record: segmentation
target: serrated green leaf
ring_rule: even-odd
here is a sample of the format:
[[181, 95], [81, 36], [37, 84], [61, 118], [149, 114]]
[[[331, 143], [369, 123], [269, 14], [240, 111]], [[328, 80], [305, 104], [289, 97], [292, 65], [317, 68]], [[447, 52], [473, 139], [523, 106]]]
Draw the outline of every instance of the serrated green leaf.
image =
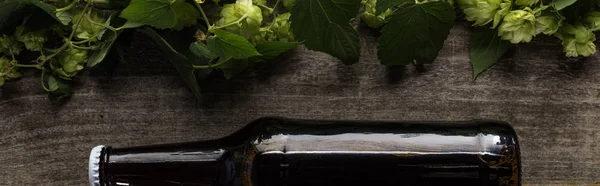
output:
[[361, 5], [361, 0], [298, 0], [292, 9], [290, 18], [292, 27], [297, 40], [302, 41], [308, 49], [325, 52], [341, 60], [346, 64], [352, 64], [358, 62], [360, 53], [360, 47], [357, 32], [349, 22], [351, 19], [355, 18]]
[[553, 5], [556, 10], [561, 10], [575, 3], [576, 2], [578, 1], [576, 0], [553, 0]]
[[195, 55], [199, 57], [208, 58], [212, 58], [216, 57], [209, 49], [207, 45], [202, 42], [195, 42], [191, 44], [190, 45], [190, 51]]
[[69, 25], [69, 24], [72, 20], [72, 16], [69, 11], [63, 11], [61, 12], [57, 12], [55, 15], [58, 19], [61, 24], [65, 25]]
[[48, 79], [48, 91], [51, 92], [57, 90], [59, 87], [59, 85], [56, 79], [52, 76], [51, 75]]
[[407, 65], [411, 63], [415, 63], [420, 64], [433, 62], [436, 58], [444, 43], [454, 23], [455, 17], [454, 7], [447, 2], [438, 1], [419, 4], [406, 3], [399, 7], [392, 15], [387, 25], [382, 30], [382, 34], [379, 39], [378, 52], [378, 57], [382, 64], [389, 66], [400, 65]]
[[174, 10], [176, 10], [177, 16], [177, 23], [173, 29], [177, 30], [181, 30], [185, 27], [191, 26], [196, 24], [198, 19], [201, 17], [199, 12], [196, 7], [184, 1], [177, 1], [172, 5]]
[[54, 75], [46, 75], [44, 78], [46, 83], [48, 84], [48, 97], [50, 101], [57, 103], [62, 103], [71, 97], [73, 91], [72, 86], [72, 81], [61, 78]]
[[227, 31], [216, 29], [218, 30], [214, 30], [215, 36], [210, 36], [207, 40], [207, 45], [209, 50], [214, 54], [220, 57], [230, 57], [236, 59], [243, 59], [251, 57], [260, 55], [249, 41], [244, 38], [240, 36]]
[[143, 26], [145, 24], [137, 22], [128, 20], [120, 27], [118, 28], [123, 29], [135, 28]]
[[386, 11], [386, 10], [395, 6], [397, 6], [407, 2], [413, 2], [409, 0], [377, 0], [376, 5], [376, 11], [375, 15], [378, 15]]
[[506, 52], [511, 45], [508, 41], [503, 40], [497, 36], [497, 31], [483, 28], [478, 30], [474, 32], [471, 38], [470, 51], [470, 56], [471, 62], [473, 69], [473, 79], [476, 79], [481, 73], [495, 64]]
[[257, 51], [262, 55], [250, 58], [249, 59], [250, 62], [257, 63], [266, 62], [274, 58], [287, 51], [292, 49], [301, 44], [302, 43], [296, 42], [281, 42], [277, 41], [273, 42], [267, 42], [260, 44], [256, 46]]
[[130, 5], [122, 11], [120, 17], [124, 18], [128, 20], [152, 26], [161, 29], [174, 28], [179, 29], [193, 24], [199, 18], [199, 14], [192, 5], [182, 0], [132, 0]]
[[101, 40], [99, 45], [99, 49], [92, 51], [88, 59], [87, 66], [89, 67], [93, 67], [100, 63], [105, 59], [116, 40], [119, 34], [112, 31], [106, 31], [102, 40]]
[[170, 0], [132, 0], [129, 6], [128, 6], [121, 12], [120, 17], [124, 18], [130, 21], [134, 21], [155, 27], [160, 29], [173, 28], [177, 23], [176, 11], [172, 8]]

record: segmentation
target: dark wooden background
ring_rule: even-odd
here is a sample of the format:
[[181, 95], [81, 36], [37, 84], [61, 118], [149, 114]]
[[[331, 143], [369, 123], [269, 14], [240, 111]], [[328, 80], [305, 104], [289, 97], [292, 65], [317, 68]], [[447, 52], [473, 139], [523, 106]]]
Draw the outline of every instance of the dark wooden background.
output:
[[248, 73], [234, 80], [211, 78], [206, 89], [206, 102], [201, 106], [196, 105], [193, 97], [169, 62], [163, 59], [145, 38], [137, 35], [132, 48], [128, 48], [128, 62], [120, 66], [112, 80], [108, 81], [102, 72], [87, 71], [77, 78], [75, 96], [65, 105], [50, 104], [39, 83], [39, 74], [29, 73], [21, 80], [9, 82], [0, 89], [0, 185], [87, 185], [87, 161], [89, 150], [99, 144], [119, 146], [142, 145], [207, 139], [227, 135], [250, 121], [263, 116], [282, 116], [294, 118], [380, 120], [467, 120], [480, 118], [502, 120], [512, 123], [518, 132], [522, 144], [523, 180], [528, 185], [570, 184], [581, 185], [600, 184], [600, 75], [600, 59], [596, 56], [586, 59], [568, 59], [564, 57], [558, 40], [547, 38], [528, 44], [519, 45], [496, 66], [473, 83], [468, 55], [469, 31], [463, 26], [455, 26], [436, 63], [418, 69], [414, 67], [389, 69], [379, 64], [376, 58], [376, 38], [368, 34], [361, 35], [362, 53], [360, 64], [348, 66], [325, 54], [309, 51], [301, 47], [277, 60], [276, 65], [259, 70], [263, 73]]

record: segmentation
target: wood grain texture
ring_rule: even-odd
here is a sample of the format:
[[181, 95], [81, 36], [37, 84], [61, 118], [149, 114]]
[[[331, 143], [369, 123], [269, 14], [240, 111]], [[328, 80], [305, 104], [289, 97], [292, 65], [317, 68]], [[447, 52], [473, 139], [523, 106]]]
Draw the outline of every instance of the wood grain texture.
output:
[[[419, 68], [386, 68], [378, 64], [376, 56], [376, 38], [363, 29], [361, 39], [362, 51], [360, 64], [348, 66], [325, 54], [306, 50], [301, 47], [277, 60], [274, 66], [259, 69], [257, 73], [247, 73], [234, 80], [211, 78], [205, 86], [207, 100], [202, 106], [198, 106], [171, 64], [160, 57], [157, 50], [151, 47], [129, 48], [128, 64], [121, 64], [112, 80], [108, 81], [100, 71], [86, 71], [76, 82], [76, 93], [66, 105], [54, 105], [47, 102], [46, 94], [39, 85], [39, 74], [28, 73], [25, 78], [7, 83], [0, 91], [0, 181], [0, 185], [87, 185], [87, 161], [89, 150], [97, 144], [124, 146], [179, 142], [215, 138], [229, 134], [254, 119], [264, 116], [280, 116], [296, 118], [325, 119], [398, 120], [465, 120], [485, 118], [507, 121], [514, 125], [522, 142], [523, 179], [526, 184], [547, 185], [591, 185], [600, 183], [600, 78], [600, 60], [597, 55], [586, 59], [566, 59], [557, 40], [545, 38], [530, 44], [519, 45], [497, 65], [473, 82], [468, 56], [469, 32], [465, 26], [455, 26], [436, 63]], [[135, 40], [134, 46], [149, 45], [144, 37]]]

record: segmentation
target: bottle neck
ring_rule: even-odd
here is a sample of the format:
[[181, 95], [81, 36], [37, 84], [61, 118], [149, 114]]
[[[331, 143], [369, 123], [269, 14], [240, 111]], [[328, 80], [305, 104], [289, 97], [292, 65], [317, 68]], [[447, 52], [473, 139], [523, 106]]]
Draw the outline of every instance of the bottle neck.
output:
[[226, 177], [227, 169], [227, 160], [225, 157], [226, 151], [223, 149], [206, 147], [206, 143], [201, 146], [192, 144], [185, 144], [127, 148], [105, 148], [100, 159], [100, 185], [105, 186], [125, 185], [134, 186], [139, 185], [147, 186], [151, 185], [178, 186], [192, 185], [196, 186], [211, 186], [216, 185]]

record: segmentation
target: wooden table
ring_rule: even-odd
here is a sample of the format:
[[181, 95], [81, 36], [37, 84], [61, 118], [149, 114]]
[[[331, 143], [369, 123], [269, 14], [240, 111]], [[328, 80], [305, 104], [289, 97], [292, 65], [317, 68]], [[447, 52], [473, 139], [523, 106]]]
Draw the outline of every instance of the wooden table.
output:
[[[522, 144], [523, 180], [528, 185], [570, 184], [583, 185], [600, 184], [600, 59], [594, 56], [586, 60], [565, 58], [556, 39], [546, 38], [541, 41], [520, 45], [491, 70], [484, 73], [477, 81], [473, 82], [468, 56], [469, 32], [465, 26], [455, 26], [435, 64], [419, 69], [413, 67], [388, 69], [378, 63], [376, 56], [376, 38], [367, 34], [360, 36], [363, 49], [359, 65], [347, 66], [325, 54], [300, 48], [278, 59], [275, 65], [261, 69], [259, 74], [249, 73], [230, 81], [212, 77], [206, 87], [206, 102], [201, 106], [196, 105], [193, 97], [169, 62], [161, 58], [158, 50], [151, 47], [128, 48], [128, 62], [120, 66], [110, 82], [100, 71], [87, 71], [77, 78], [75, 96], [65, 105], [54, 105], [47, 101], [47, 96], [39, 84], [39, 73], [29, 73], [21, 80], [8, 82], [0, 91], [0, 185], [87, 185], [87, 161], [89, 150], [99, 144], [122, 146], [140, 145], [208, 139], [227, 135], [252, 120], [264, 116], [282, 116], [296, 118], [327, 119], [404, 120], [467, 120], [480, 118], [502, 120], [512, 123], [518, 132]], [[133, 46], [149, 46], [149, 40], [139, 35]]]

